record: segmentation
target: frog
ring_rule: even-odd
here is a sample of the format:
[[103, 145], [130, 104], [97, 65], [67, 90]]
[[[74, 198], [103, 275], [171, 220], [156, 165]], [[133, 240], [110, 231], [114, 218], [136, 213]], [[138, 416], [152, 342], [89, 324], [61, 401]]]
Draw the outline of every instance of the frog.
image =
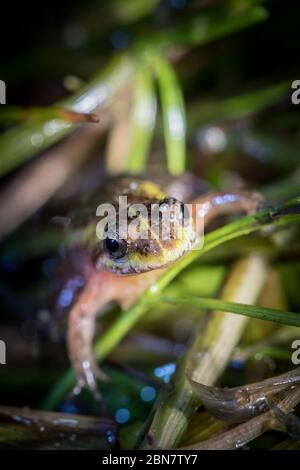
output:
[[[67, 342], [68, 355], [76, 377], [76, 384], [73, 390], [73, 395], [77, 395], [85, 388], [89, 389], [96, 399], [101, 399], [98, 382], [107, 381], [107, 377], [97, 363], [93, 353], [93, 343], [96, 320], [112, 302], [118, 305], [121, 311], [130, 307], [141, 297], [146, 289], [151, 287], [160, 276], [173, 264], [177, 262], [199, 243], [200, 234], [196, 222], [198, 217], [203, 220], [202, 229], [206, 229], [215, 218], [226, 214], [253, 213], [259, 209], [263, 202], [262, 196], [257, 191], [239, 190], [217, 192], [200, 183], [198, 179], [189, 173], [176, 178], [170, 178], [168, 183], [160, 184], [155, 181], [128, 175], [112, 178], [103, 190], [101, 198], [97, 195], [84, 202], [84, 209], [76, 208], [67, 220], [74, 239], [68, 256], [75, 272], [79, 273], [83, 281], [69, 309], [68, 315]], [[97, 231], [99, 220], [97, 213], [99, 202], [103, 201], [114, 207], [116, 216], [120, 210], [119, 203], [119, 196], [126, 197], [126, 216], [131, 223], [130, 209], [137, 204], [146, 207], [146, 211], [139, 219], [140, 225], [147, 226], [147, 235], [152, 226], [149, 220], [151, 214], [150, 207], [168, 207], [173, 229], [180, 224], [180, 236], [174, 236], [172, 229], [166, 238], [134, 237], [128, 233], [126, 238], [120, 236], [118, 223], [108, 230], [102, 230], [101, 237]], [[165, 222], [160, 217], [156, 221], [156, 227], [159, 231]]]

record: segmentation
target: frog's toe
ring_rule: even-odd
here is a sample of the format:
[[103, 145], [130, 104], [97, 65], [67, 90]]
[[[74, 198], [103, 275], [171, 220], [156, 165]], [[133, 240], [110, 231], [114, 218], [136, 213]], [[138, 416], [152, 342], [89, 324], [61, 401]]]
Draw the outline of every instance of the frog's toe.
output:
[[101, 398], [101, 394], [98, 389], [97, 379], [103, 382], [108, 382], [106, 374], [100, 369], [94, 361], [87, 360], [83, 362], [80, 371], [77, 370], [77, 381], [75, 386], [73, 390], [73, 395], [77, 395], [81, 392], [83, 388], [87, 388], [93, 395], [95, 399], [100, 400]]

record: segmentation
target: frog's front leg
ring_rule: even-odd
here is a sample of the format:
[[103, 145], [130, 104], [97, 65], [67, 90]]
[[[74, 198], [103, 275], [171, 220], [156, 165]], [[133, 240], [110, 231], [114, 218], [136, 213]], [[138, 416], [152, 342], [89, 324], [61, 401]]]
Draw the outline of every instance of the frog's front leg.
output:
[[74, 389], [74, 394], [78, 394], [84, 386], [89, 388], [97, 398], [97, 389], [96, 378], [105, 380], [106, 376], [98, 367], [92, 351], [92, 343], [94, 335], [95, 323], [96, 316], [107, 303], [112, 300], [113, 295], [106, 281], [105, 271], [98, 272], [94, 270], [89, 272], [84, 288], [78, 296], [69, 314], [67, 338], [69, 357], [75, 372], [77, 381], [76, 385]]
[[241, 190], [239, 191], [235, 191], [213, 192], [200, 196], [193, 201], [193, 215], [194, 221], [196, 217], [203, 218], [204, 226], [205, 226], [218, 216], [228, 214], [236, 214], [242, 212], [249, 214], [255, 213], [263, 204], [263, 197], [260, 193], [252, 191], [245, 191]]
[[119, 304], [123, 308], [127, 308], [134, 303], [146, 288], [152, 283], [162, 270], [154, 271], [142, 274], [138, 276], [120, 276], [112, 273], [104, 269], [98, 271], [94, 269], [89, 269], [86, 278], [85, 286], [79, 295], [69, 314], [67, 339], [69, 356], [72, 365], [76, 375], [76, 385], [73, 391], [74, 394], [78, 394], [84, 386], [90, 389], [96, 398], [100, 397], [97, 387], [96, 378], [106, 381], [106, 376], [98, 366], [92, 349], [96, 317], [108, 303], [113, 301]]

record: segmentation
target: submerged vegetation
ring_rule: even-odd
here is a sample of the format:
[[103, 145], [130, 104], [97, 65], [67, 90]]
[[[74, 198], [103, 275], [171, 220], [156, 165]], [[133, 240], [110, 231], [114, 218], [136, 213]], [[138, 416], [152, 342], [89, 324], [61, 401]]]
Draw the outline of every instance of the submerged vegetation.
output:
[[[0, 359], [0, 448], [146, 449], [157, 448], [212, 449], [299, 449], [300, 355], [300, 265], [299, 236], [300, 206], [299, 111], [291, 99], [291, 83], [299, 77], [295, 53], [299, 45], [297, 18], [300, 5], [272, 0], [265, 2], [257, 0], [112, 0], [104, 4], [91, 0], [63, 8], [59, 17], [49, 16], [42, 42], [36, 45], [35, 23], [20, 51], [13, 50], [1, 63], [1, 79], [6, 80], [8, 104], [0, 107], [0, 239], [0, 297], [2, 314], [0, 320], [0, 346], [5, 346], [6, 360]], [[65, 350], [66, 320], [78, 278], [73, 278], [67, 290], [62, 290], [60, 268], [77, 235], [67, 228], [58, 231], [53, 223], [64, 207], [76, 209], [89, 194], [100, 191], [107, 174], [160, 175], [168, 171], [174, 178], [188, 171], [197, 176], [207, 190], [253, 189], [262, 193], [266, 202], [254, 215], [220, 217], [207, 228], [202, 249], [192, 251], [168, 268], [127, 310], [110, 304], [99, 322], [94, 351], [109, 380], [99, 384], [103, 398], [99, 402], [86, 389], [76, 397], [71, 394], [75, 378]], [[60, 298], [60, 314], [50, 307]]]

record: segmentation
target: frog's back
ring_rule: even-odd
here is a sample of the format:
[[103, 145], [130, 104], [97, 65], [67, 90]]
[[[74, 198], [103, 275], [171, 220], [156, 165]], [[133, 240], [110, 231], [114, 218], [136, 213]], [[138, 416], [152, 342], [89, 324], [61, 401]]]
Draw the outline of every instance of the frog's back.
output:
[[183, 202], [187, 202], [202, 194], [207, 193], [211, 188], [203, 181], [196, 177], [192, 174], [187, 172], [180, 176], [176, 177], [162, 172], [158, 175], [155, 171], [153, 175], [141, 176], [124, 175], [116, 177], [108, 177], [101, 185], [94, 194], [90, 195], [86, 198], [82, 198], [68, 214], [70, 229], [83, 229], [96, 221], [96, 212], [97, 208], [100, 204], [107, 203], [118, 204], [119, 196], [127, 196], [129, 203], [144, 203], [161, 200], [168, 196]]
[[110, 203], [114, 205], [118, 204], [120, 196], [126, 196], [129, 204], [136, 203], [146, 203], [153, 200], [154, 201], [163, 199], [167, 195], [157, 184], [142, 178], [125, 176], [120, 177], [112, 177], [107, 179], [106, 181], [96, 193], [89, 197], [80, 201], [74, 209], [72, 209], [68, 215], [70, 222], [70, 228], [75, 229], [85, 228], [96, 220], [96, 210], [99, 205], [105, 203]]

